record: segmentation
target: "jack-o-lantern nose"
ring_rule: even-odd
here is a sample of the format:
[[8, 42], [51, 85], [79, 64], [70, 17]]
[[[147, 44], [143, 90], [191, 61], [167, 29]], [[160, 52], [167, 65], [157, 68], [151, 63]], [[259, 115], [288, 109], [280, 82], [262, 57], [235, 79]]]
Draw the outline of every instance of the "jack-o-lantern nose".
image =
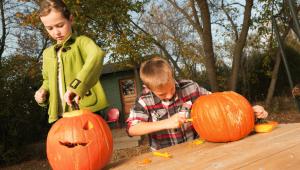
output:
[[92, 122], [90, 121], [88, 121], [84, 124], [83, 129], [86, 130], [91, 130], [94, 126]]

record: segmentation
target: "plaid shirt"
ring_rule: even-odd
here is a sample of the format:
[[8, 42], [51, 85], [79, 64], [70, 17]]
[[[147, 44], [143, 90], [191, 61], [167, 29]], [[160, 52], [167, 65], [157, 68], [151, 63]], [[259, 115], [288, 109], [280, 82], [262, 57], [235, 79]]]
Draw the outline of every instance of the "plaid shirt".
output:
[[[141, 96], [136, 100], [135, 105], [131, 108], [129, 116], [127, 120], [127, 131], [130, 127], [142, 122], [153, 122], [162, 120], [166, 119], [170, 117], [176, 113], [183, 112], [186, 114], [186, 117], [190, 117], [189, 111], [193, 103], [199, 96], [209, 94], [211, 93], [205, 89], [198, 86], [198, 84], [190, 80], [182, 80], [177, 82], [176, 83], [176, 93], [173, 98], [169, 101], [162, 101], [148, 89], [144, 87]], [[197, 136], [195, 132], [191, 123], [189, 122], [183, 124], [180, 128], [173, 129], [163, 130], [149, 134], [150, 146], [153, 150], [161, 149], [169, 146], [185, 142], [193, 139]]]

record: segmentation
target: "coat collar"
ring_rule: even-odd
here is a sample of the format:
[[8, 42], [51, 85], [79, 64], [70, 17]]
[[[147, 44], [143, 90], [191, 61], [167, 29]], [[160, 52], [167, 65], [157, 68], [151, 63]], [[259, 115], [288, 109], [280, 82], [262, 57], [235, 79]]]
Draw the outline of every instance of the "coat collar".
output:
[[73, 33], [63, 42], [58, 44], [57, 42], [54, 46], [55, 51], [57, 51], [62, 47], [66, 47], [71, 45], [75, 42], [77, 35]]

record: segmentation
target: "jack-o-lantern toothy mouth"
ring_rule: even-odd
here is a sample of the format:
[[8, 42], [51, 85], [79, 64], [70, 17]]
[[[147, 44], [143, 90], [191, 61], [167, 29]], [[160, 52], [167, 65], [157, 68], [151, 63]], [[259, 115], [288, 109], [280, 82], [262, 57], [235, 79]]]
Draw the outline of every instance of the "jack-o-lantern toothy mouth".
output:
[[59, 141], [60, 144], [64, 146], [69, 148], [73, 148], [77, 146], [85, 146], [89, 143], [85, 142], [77, 142], [73, 143], [71, 142], [65, 142]]

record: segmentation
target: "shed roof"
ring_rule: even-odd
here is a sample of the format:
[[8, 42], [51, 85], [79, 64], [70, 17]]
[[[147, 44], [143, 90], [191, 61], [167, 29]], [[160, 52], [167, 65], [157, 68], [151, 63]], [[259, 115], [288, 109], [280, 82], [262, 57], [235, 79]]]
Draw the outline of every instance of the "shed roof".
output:
[[117, 64], [113, 63], [110, 63], [106, 64], [103, 66], [102, 75], [108, 74], [112, 73], [125, 71], [132, 70], [133, 70], [133, 68], [127, 67], [121, 67]]

